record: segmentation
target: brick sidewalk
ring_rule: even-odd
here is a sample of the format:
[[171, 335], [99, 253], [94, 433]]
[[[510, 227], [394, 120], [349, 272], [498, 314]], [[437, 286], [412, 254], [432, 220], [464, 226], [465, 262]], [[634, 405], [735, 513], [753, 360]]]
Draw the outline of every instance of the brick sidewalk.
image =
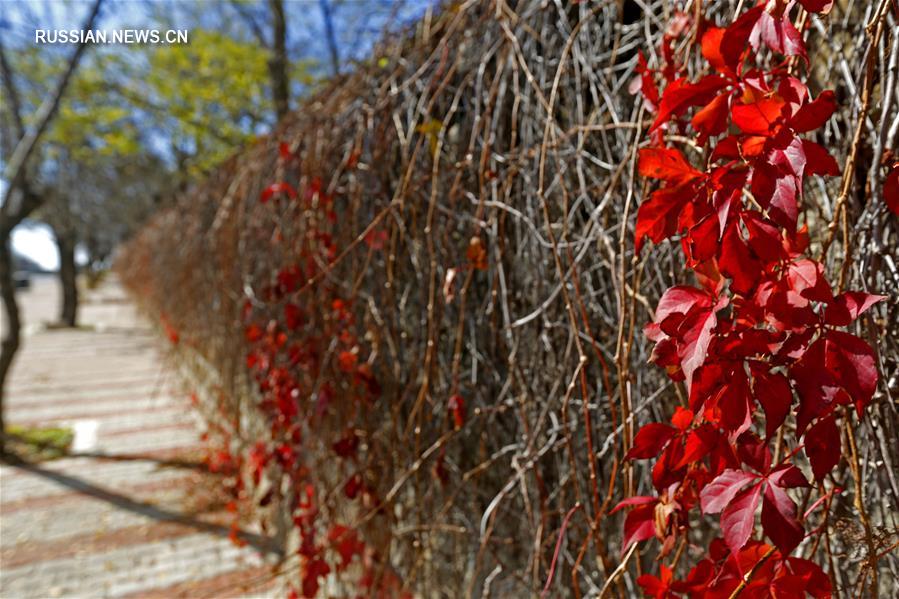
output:
[[87, 295], [81, 313], [82, 330], [45, 330], [38, 324], [52, 318], [57, 292], [54, 280], [40, 277], [21, 297], [27, 324], [23, 350], [14, 365], [7, 401], [7, 422], [13, 425], [65, 425], [75, 428], [79, 456], [34, 464], [0, 465], [0, 597], [7, 599], [33, 597], [186, 597], [271, 596], [273, 585], [264, 553], [271, 557], [267, 538], [246, 532], [247, 546], [238, 548], [228, 538], [232, 518], [212, 495], [197, 490], [214, 488], [215, 482], [199, 463], [198, 430], [193, 423], [187, 401], [163, 368], [156, 336], [138, 316], [114, 281]]

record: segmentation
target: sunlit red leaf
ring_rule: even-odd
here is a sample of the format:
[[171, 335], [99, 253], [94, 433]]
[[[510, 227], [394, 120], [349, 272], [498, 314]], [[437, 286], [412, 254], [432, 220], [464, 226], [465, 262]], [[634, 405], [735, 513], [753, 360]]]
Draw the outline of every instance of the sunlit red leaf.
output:
[[756, 135], [766, 135], [770, 133], [775, 125], [781, 120], [784, 103], [782, 99], [762, 99], [746, 104], [736, 104], [732, 109], [732, 115], [733, 123], [741, 129], [744, 133]]
[[729, 94], [723, 93], [716, 97], [693, 116], [691, 123], [695, 129], [703, 134], [699, 139], [698, 143], [702, 144], [707, 137], [713, 137], [722, 133], [727, 129], [728, 123]]
[[658, 179], [674, 183], [686, 183], [701, 177], [702, 173], [697, 170], [686, 160], [681, 152], [674, 148], [642, 148], [639, 153], [638, 170], [641, 176]]
[[684, 207], [696, 194], [695, 188], [690, 184], [664, 188], [653, 192], [651, 196], [640, 204], [637, 215], [635, 238], [635, 251], [639, 252], [646, 236], [656, 244], [676, 234], [678, 227], [678, 219]]
[[727, 61], [723, 55], [721, 47], [725, 32], [725, 29], [716, 27], [708, 27], [704, 33], [701, 40], [701, 50], [702, 54], [715, 70], [721, 73], [726, 73], [730, 74], [732, 71]]
[[717, 75], [709, 75], [694, 83], [690, 83], [684, 78], [679, 79], [670, 84], [665, 90], [660, 101], [658, 115], [651, 128], [650, 133], [667, 122], [672, 116], [677, 117], [681, 116], [686, 110], [692, 106], [704, 104], [713, 98], [727, 83], [725, 79]]

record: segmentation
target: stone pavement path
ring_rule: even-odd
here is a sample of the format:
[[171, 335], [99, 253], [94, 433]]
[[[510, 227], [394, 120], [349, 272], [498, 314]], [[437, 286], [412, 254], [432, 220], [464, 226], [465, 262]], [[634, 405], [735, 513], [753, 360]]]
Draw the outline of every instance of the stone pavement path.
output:
[[21, 296], [27, 338], [14, 366], [7, 401], [7, 422], [12, 425], [72, 427], [76, 433], [71, 457], [35, 463], [0, 463], [0, 598], [13, 599], [32, 597], [256, 597], [273, 595], [268, 539], [245, 531], [241, 536], [248, 543], [240, 548], [228, 539], [233, 518], [216, 492], [215, 480], [202, 466], [198, 429], [191, 417], [188, 401], [164, 369], [157, 335], [141, 320], [114, 280], [85, 297], [80, 316], [82, 330], [50, 330], [37, 325], [54, 317], [57, 291], [53, 278], [39, 278]]

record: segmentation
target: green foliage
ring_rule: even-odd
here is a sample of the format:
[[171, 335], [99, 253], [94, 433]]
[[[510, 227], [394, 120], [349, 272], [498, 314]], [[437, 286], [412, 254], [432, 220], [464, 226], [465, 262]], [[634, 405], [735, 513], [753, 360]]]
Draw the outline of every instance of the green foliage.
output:
[[[268, 50], [254, 42], [242, 40], [223, 32], [204, 29], [192, 29], [189, 44], [98, 47], [88, 55], [76, 73], [44, 145], [45, 159], [76, 160], [86, 165], [99, 164], [111, 158], [132, 156], [152, 146], [152, 150], [174, 159], [189, 179], [200, 176], [273, 122], [273, 107], [269, 87]], [[9, 53], [17, 74], [26, 115], [33, 114], [58, 76], [62, 63], [52, 52], [41, 46], [27, 46]], [[296, 80], [309, 82], [307, 64], [296, 64], [291, 67]]]
[[65, 456], [68, 452], [74, 439], [74, 434], [71, 429], [60, 427], [25, 427], [10, 425], [6, 434], [10, 437], [10, 446], [19, 456], [30, 461], [40, 461], [54, 459]]
[[162, 109], [162, 125], [169, 131], [176, 153], [192, 155], [186, 165], [191, 174], [199, 174], [219, 162], [252, 136], [260, 125], [265, 124], [272, 113], [271, 100], [267, 92], [268, 82], [267, 51], [256, 44], [237, 40], [217, 32], [193, 29], [189, 45], [151, 45], [147, 50], [148, 65], [141, 96], [148, 99], [146, 103]]

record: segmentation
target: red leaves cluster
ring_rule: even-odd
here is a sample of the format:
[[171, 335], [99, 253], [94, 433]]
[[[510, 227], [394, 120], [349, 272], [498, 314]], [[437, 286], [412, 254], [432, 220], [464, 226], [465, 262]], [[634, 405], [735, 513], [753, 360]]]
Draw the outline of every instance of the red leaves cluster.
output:
[[[365, 410], [382, 392], [359, 334], [352, 298], [344, 296], [340, 287], [324, 281], [308, 286], [339, 253], [331, 228], [335, 222], [333, 202], [319, 179], [313, 177], [299, 193], [290, 183], [281, 182], [265, 187], [260, 198], [263, 204], [275, 199], [274, 210], [295, 211], [305, 219], [299, 235], [278, 233], [272, 241], [277, 250], [293, 260], [271, 275], [271, 282], [254, 292], [243, 308], [244, 338], [249, 348], [246, 364], [260, 394], [260, 408], [268, 419], [268, 436], [250, 449], [243, 470], [257, 488], [265, 477], [276, 479], [269, 486], [290, 490], [283, 500], [293, 507], [293, 521], [300, 539], [301, 570], [293, 596], [313, 597], [318, 595], [326, 575], [345, 571], [355, 559], [363, 562], [361, 586], [372, 585], [365, 577], [377, 566], [377, 552], [362, 541], [359, 531], [336, 523], [326, 528], [319, 518], [318, 496], [341, 497], [346, 501], [360, 502], [362, 510], [379, 509], [380, 501], [375, 487], [368, 485], [361, 455], [366, 448], [352, 423], [355, 417], [365, 418]], [[337, 419], [342, 423], [330, 445], [341, 480], [338, 488], [320, 492], [306, 460], [305, 431], [312, 429], [332, 429], [321, 424]], [[375, 230], [365, 240], [372, 250], [382, 249], [387, 239], [386, 232]], [[282, 161], [293, 161], [293, 154], [282, 144], [280, 149]], [[457, 418], [462, 418], [463, 407], [458, 401]], [[271, 501], [271, 490], [261, 501]], [[287, 479], [289, 484], [278, 483], [278, 478]]]
[[[689, 527], [691, 510], [720, 515], [722, 536], [684, 581], [663, 566], [659, 577], [645, 575], [638, 581], [649, 597], [728, 597], [754, 567], [753, 577], [742, 592], [751, 597], [830, 597], [830, 581], [815, 563], [789, 555], [807, 535], [790, 490], [812, 487], [802, 467], [821, 482], [840, 461], [840, 405], [853, 405], [860, 418], [873, 396], [878, 378], [874, 351], [864, 340], [844, 330], [883, 297], [859, 292], [834, 293], [821, 264], [807, 257], [808, 235], [799, 218], [805, 179], [840, 174], [840, 168], [824, 147], [802, 136], [824, 126], [838, 107], [833, 92], [825, 91], [813, 98], [788, 61], [768, 67], [752, 63], [762, 46], [784, 57], [807, 57], [802, 37], [789, 16], [792, 3], [780, 0], [761, 1], [725, 28], [700, 26], [702, 54], [711, 72], [694, 82], [680, 73], [667, 35], [660, 52], [665, 64], [652, 72], [641, 55], [638, 66], [639, 89], [656, 117], [651, 129], [651, 145], [639, 151], [638, 172], [660, 184], [639, 207], [636, 225], [636, 249], [639, 253], [645, 238], [657, 243], [678, 235], [687, 267], [692, 270], [698, 286], [677, 285], [665, 291], [644, 334], [656, 343], [650, 360], [665, 368], [672, 379], [686, 383], [690, 409], [679, 408], [669, 424], [649, 423], [637, 432], [627, 459], [656, 459], [652, 479], [657, 495], [626, 498], [616, 509], [629, 508], [624, 525], [624, 547], [656, 536], [665, 556]], [[682, 149], [666, 145], [666, 132], [690, 135], [708, 158], [701, 165]], [[771, 463], [776, 434], [795, 421], [795, 435], [783, 439], [796, 447], [777, 463]], [[899, 171], [893, 169], [884, 185], [885, 198], [892, 208], [898, 206]], [[805, 10], [821, 13], [830, 9], [830, 0], [799, 0]], [[762, 533], [773, 545], [753, 539], [759, 510]]]

